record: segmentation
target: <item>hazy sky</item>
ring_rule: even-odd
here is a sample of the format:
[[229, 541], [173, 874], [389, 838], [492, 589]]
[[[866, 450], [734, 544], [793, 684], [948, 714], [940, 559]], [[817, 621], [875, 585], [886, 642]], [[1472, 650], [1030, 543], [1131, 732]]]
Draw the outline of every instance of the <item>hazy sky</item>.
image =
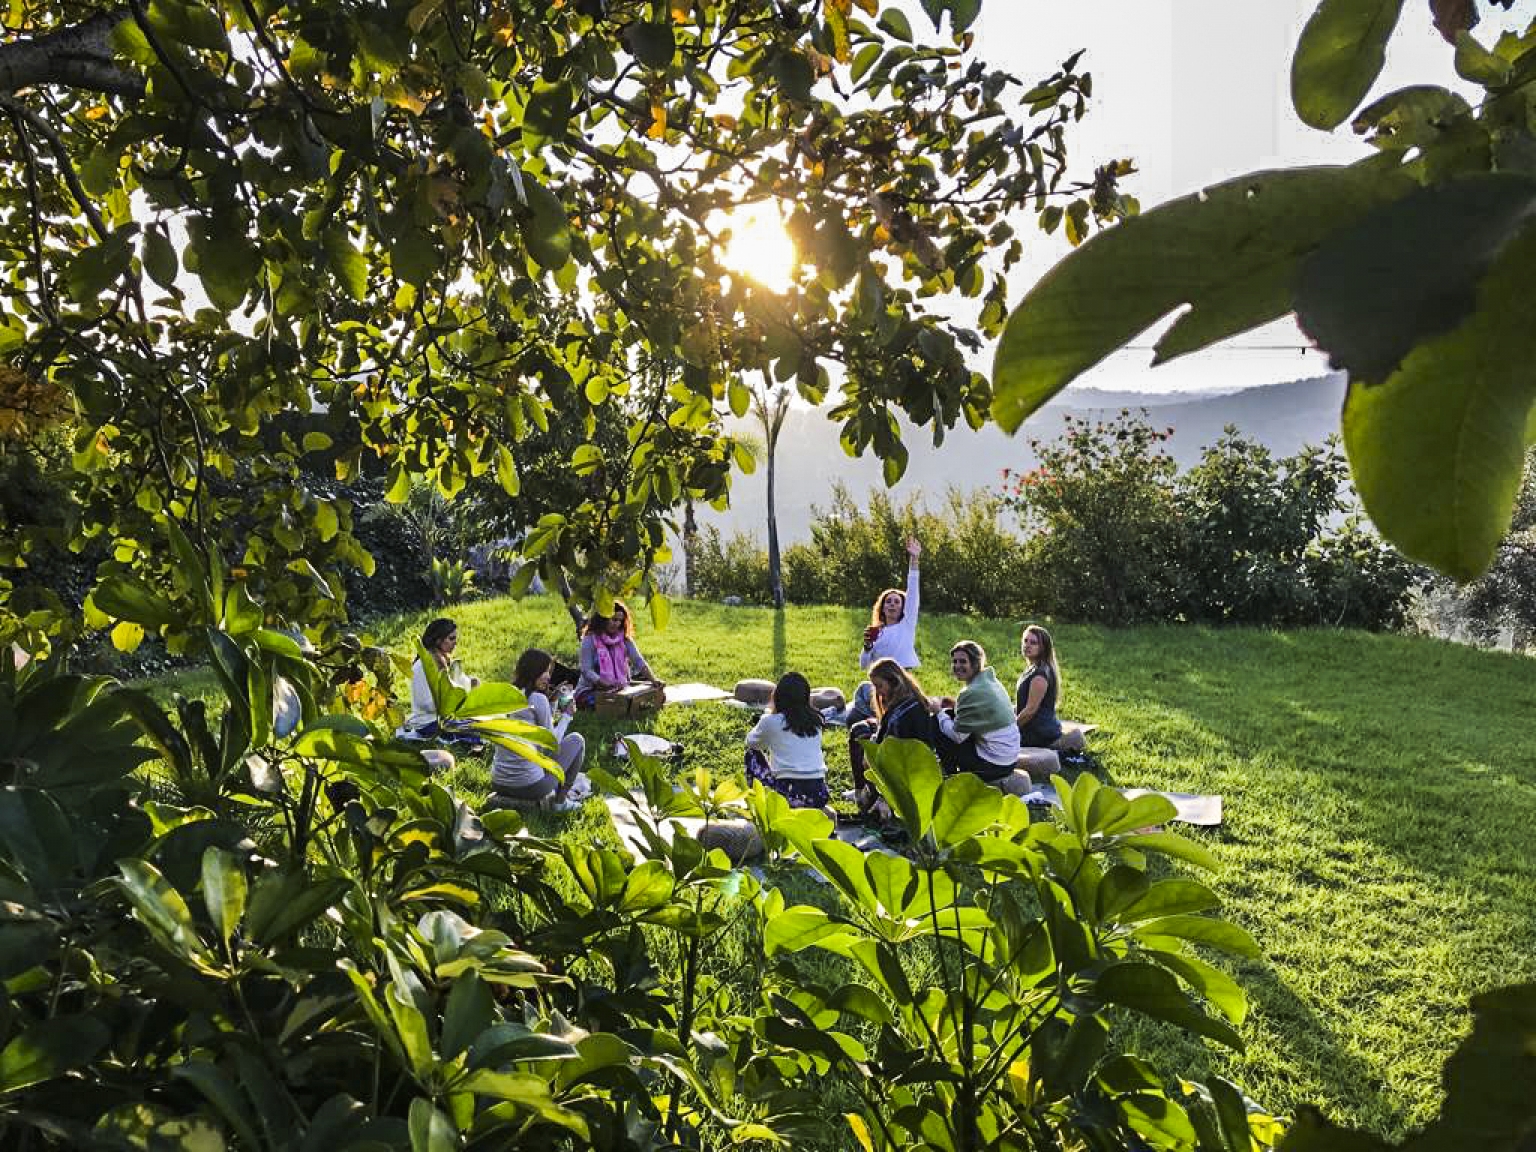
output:
[[[1087, 48], [1083, 65], [1093, 74], [1094, 96], [1088, 114], [1067, 138], [1072, 167], [1085, 175], [1108, 158], [1133, 157], [1140, 171], [1125, 184], [1145, 207], [1242, 173], [1268, 167], [1348, 162], [1364, 154], [1365, 148], [1345, 127], [1332, 135], [1305, 127], [1290, 108], [1288, 68], [1297, 37], [1316, 0], [1072, 0], [989, 0], [975, 28], [980, 55], [1028, 82], [1046, 75], [1076, 49]], [[1299, 351], [1306, 342], [1289, 319], [1154, 370], [1149, 369], [1151, 335], [1137, 339], [1135, 350], [1118, 354], [1079, 381], [1089, 386], [1146, 390], [1237, 387], [1319, 375], [1327, 370], [1323, 357]], [[1433, 31], [1427, 0], [1408, 0], [1377, 93], [1424, 81], [1457, 86], [1449, 46]], [[1518, 0], [1512, 13], [1486, 19], [1477, 34], [1490, 44], [1496, 27], [1522, 26], [1536, 16], [1536, 0]], [[1022, 278], [1037, 276], [1067, 249], [1062, 242], [1034, 246], [1041, 257]]]

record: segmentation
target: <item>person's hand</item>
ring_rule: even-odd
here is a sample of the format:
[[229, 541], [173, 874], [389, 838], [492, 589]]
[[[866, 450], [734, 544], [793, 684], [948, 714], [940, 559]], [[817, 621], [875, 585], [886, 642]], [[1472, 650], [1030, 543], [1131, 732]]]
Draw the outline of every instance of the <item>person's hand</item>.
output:
[[924, 697], [923, 701], [928, 713], [936, 715], [944, 709], [944, 703], [942, 699], [931, 697]]
[[914, 537], [909, 537], [906, 542], [906, 550], [913, 564], [916, 564], [921, 553], [922, 549], [918, 540]]
[[880, 634], [881, 628], [876, 625], [871, 625], [865, 629], [863, 640], [863, 646], [865, 650], [871, 649], [874, 643]]

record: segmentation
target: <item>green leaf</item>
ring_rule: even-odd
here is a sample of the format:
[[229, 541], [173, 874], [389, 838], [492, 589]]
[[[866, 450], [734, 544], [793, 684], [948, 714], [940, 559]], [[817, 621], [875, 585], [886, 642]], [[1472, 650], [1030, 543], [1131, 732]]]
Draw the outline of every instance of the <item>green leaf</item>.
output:
[[1125, 846], [1139, 850], [1156, 852], [1178, 859], [1207, 870], [1214, 871], [1219, 867], [1219, 862], [1213, 853], [1203, 845], [1176, 833], [1164, 831], [1133, 836], [1124, 841]]
[[414, 225], [405, 229], [390, 245], [391, 267], [397, 279], [420, 288], [426, 284], [439, 266], [439, 253], [434, 235], [425, 229]]
[[1303, 30], [1291, 65], [1292, 101], [1301, 120], [1313, 127], [1329, 131], [1345, 121], [1366, 96], [1384, 66], [1386, 45], [1396, 26], [1404, 0], [1322, 0]]
[[1241, 1051], [1245, 1048], [1241, 1039], [1229, 1025], [1206, 1014], [1195, 1005], [1170, 973], [1152, 964], [1134, 961], [1114, 963], [1101, 973], [1093, 983], [1092, 994], [1106, 1002], [1135, 1010], [1151, 1017], [1172, 1023]]
[[880, 58], [883, 52], [883, 46], [878, 43], [871, 43], [862, 48], [855, 54], [849, 77], [856, 85], [870, 69]]
[[913, 43], [913, 36], [909, 21], [902, 11], [891, 6], [883, 11], [878, 21], [878, 27], [900, 40], [907, 43]]
[[417, 1097], [411, 1101], [408, 1117], [408, 1130], [412, 1152], [453, 1152], [460, 1147], [457, 1131], [450, 1117], [434, 1106], [433, 1102], [425, 1097]]
[[56, 1077], [66, 1072], [89, 1064], [111, 1039], [110, 1032], [101, 1021], [89, 1016], [56, 1016], [40, 1022], [12, 1038], [0, 1052], [0, 1093], [12, 1092]]
[[1216, 894], [1203, 884], [1195, 881], [1179, 879], [1166, 879], [1155, 882], [1146, 894], [1122, 910], [1118, 918], [1122, 923], [1133, 923], [1171, 915], [1203, 911], [1216, 906], [1219, 902]]
[[239, 858], [234, 854], [211, 846], [204, 853], [202, 860], [202, 887], [204, 902], [213, 925], [226, 947], [244, 912], [247, 894], [247, 883], [244, 868]]
[[65, 286], [71, 299], [80, 304], [90, 304], [128, 271], [132, 254], [129, 241], [135, 229], [126, 228], [118, 230], [96, 244], [80, 252], [72, 258], [64, 273]]
[[153, 281], [161, 287], [169, 290], [175, 286], [179, 268], [176, 252], [165, 233], [158, 228], [150, 228], [145, 231], [141, 258], [146, 271]]
[[567, 213], [561, 200], [551, 191], [532, 177], [524, 175], [530, 213], [523, 226], [523, 239], [529, 253], [541, 267], [552, 270], [561, 268], [569, 259], [572, 241]]
[[962, 844], [997, 820], [1003, 801], [1003, 794], [970, 772], [963, 772], [944, 780], [938, 789], [938, 803], [930, 830], [939, 847], [949, 848]]
[[653, 627], [658, 631], [664, 630], [667, 626], [670, 619], [670, 603], [667, 597], [659, 592], [652, 592], [647, 601]]
[[166, 946], [183, 957], [205, 967], [213, 963], [193, 924], [189, 909], [181, 895], [154, 866], [141, 859], [125, 859], [117, 862], [121, 877], [119, 885], [131, 904], [137, 918]]
[[326, 433], [318, 431], [305, 432], [302, 438], [302, 448], [305, 453], [326, 451], [333, 446], [333, 438]]
[[262, 257], [243, 230], [236, 231], [197, 215], [188, 224], [189, 246], [196, 263], [196, 270], [209, 300], [215, 307], [226, 313], [234, 311], [258, 283], [263, 266]]
[[636, 58], [643, 64], [652, 68], [663, 68], [671, 64], [676, 50], [674, 31], [670, 22], [648, 22], [638, 21], [625, 28], [624, 38]]
[[520, 490], [520, 481], [513, 457], [509, 449], [503, 444], [497, 444], [496, 449], [496, 478], [502, 489], [508, 497], [516, 497]]
[[1479, 285], [1497, 259], [1536, 216], [1536, 177], [1486, 172], [1415, 191], [1400, 200], [1376, 209], [1326, 241], [1301, 266], [1295, 288], [1296, 313], [1301, 326], [1330, 357], [1330, 366], [1347, 370], [1353, 383], [1369, 384], [1382, 382], [1414, 348], [1462, 323], [1477, 304]]
[[444, 1010], [441, 1038], [441, 1052], [445, 1059], [452, 1060], [467, 1049], [491, 1024], [495, 1015], [495, 1006], [489, 985], [475, 972], [465, 972], [453, 981]]
[[171, 1077], [191, 1083], [209, 1102], [247, 1148], [258, 1148], [262, 1146], [255, 1120], [238, 1085], [218, 1066], [206, 1060], [196, 1059], [172, 1066], [170, 1072]]
[[1183, 952], [1152, 949], [1146, 954], [1177, 975], [1235, 1025], [1241, 1025], [1246, 1017], [1248, 1004], [1245, 993], [1231, 976], [1203, 960]]
[[257, 881], [250, 895], [247, 919], [247, 929], [252, 940], [259, 944], [273, 943], [300, 929], [337, 903], [351, 887], [350, 881], [340, 878], [310, 882], [302, 873], [289, 870], [265, 873]]
[[870, 745], [865, 749], [870, 771], [881, 794], [913, 838], [920, 838], [928, 832], [934, 815], [936, 798], [943, 778], [937, 759], [931, 747], [922, 741], [892, 738]]
[[1523, 469], [1527, 425], [1536, 402], [1536, 328], [1528, 316], [1536, 257], [1536, 228], [1530, 229], [1504, 253], [1483, 282], [1474, 314], [1455, 331], [1415, 348], [1386, 383], [1371, 387], [1351, 384], [1344, 408], [1343, 431], [1354, 483], [1367, 512], [1383, 535], [1405, 555], [1429, 564], [1457, 580], [1471, 580], [1488, 568], [1509, 525]]
[[[563, 137], [574, 106], [575, 94], [572, 83], [563, 80], [553, 83], [537, 83], [525, 106], [522, 125], [525, 149], [534, 153], [548, 140]], [[525, 173], [523, 178], [525, 182], [531, 178]]]
[[352, 244], [344, 228], [334, 226], [325, 230], [323, 242], [328, 265], [342, 287], [353, 300], [362, 301], [367, 298], [367, 263], [364, 257]]
[[1316, 168], [1254, 174], [1171, 202], [1101, 232], [1065, 258], [1033, 288], [1007, 322], [993, 365], [993, 416], [1009, 433], [1067, 384], [1180, 305], [1191, 307], [1158, 342], [1158, 361], [1182, 355], [1281, 316], [1292, 308], [1292, 287], [1298, 261], [1337, 229], [1412, 187], [1406, 176], [1369, 162], [1347, 168]]
[[1454, 61], [1457, 73], [1464, 78], [1485, 88], [1497, 87], [1508, 82], [1511, 74], [1511, 63], [1500, 55], [1485, 48], [1467, 31], [1457, 32]]

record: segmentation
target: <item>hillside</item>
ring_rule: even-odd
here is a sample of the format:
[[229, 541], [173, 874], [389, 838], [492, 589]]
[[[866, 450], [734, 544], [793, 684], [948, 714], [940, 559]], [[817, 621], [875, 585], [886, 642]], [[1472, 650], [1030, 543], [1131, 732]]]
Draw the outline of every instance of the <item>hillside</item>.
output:
[[[1019, 436], [1011, 438], [991, 424], [977, 433], [963, 427], [948, 433], [941, 447], [933, 447], [931, 432], [904, 426], [904, 437], [911, 454], [907, 473], [893, 491], [898, 500], [922, 493], [936, 498], [952, 485], [966, 491], [995, 487], [1003, 468], [1027, 469], [1035, 463], [1028, 441], [1052, 439], [1060, 433], [1065, 415], [1102, 419], [1126, 408], [1147, 408], [1153, 421], [1175, 429], [1168, 448], [1183, 467], [1188, 465], [1230, 424], [1284, 455], [1336, 433], [1343, 394], [1343, 377], [1329, 376], [1220, 393], [1142, 393], [1071, 388], [1028, 422]], [[872, 457], [852, 459], [840, 448], [837, 426], [815, 411], [800, 408], [788, 414], [779, 450], [777, 506], [781, 536], [787, 543], [808, 538], [813, 505], [825, 505], [832, 485], [840, 480], [858, 494], [882, 486], [880, 462]], [[765, 481], [762, 468], [755, 475], [734, 478], [731, 508], [722, 514], [707, 510], [699, 519], [726, 532], [749, 531], [762, 535], [765, 515]], [[737, 426], [750, 436], [757, 429], [745, 420]]]

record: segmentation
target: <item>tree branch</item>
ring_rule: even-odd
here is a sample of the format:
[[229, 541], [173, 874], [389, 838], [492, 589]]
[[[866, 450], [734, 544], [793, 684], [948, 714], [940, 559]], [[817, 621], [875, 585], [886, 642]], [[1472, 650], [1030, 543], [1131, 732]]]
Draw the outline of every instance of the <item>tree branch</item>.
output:
[[112, 31], [129, 14], [127, 9], [114, 8], [99, 13], [80, 23], [39, 36], [0, 45], [0, 93], [13, 94], [22, 89], [40, 85], [55, 85], [137, 98], [145, 93], [145, 79], [124, 67], [114, 58], [110, 40]]

